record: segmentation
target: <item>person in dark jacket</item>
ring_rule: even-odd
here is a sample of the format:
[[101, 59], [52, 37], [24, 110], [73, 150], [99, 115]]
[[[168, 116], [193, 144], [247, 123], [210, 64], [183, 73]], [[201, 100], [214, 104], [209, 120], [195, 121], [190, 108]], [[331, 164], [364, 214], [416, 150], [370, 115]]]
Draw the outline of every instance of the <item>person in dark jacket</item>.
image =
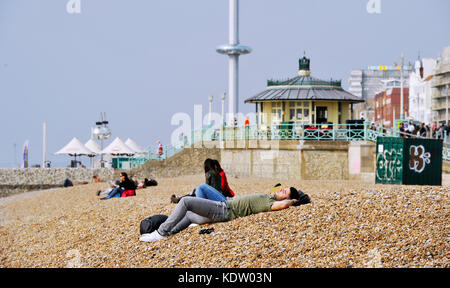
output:
[[209, 185], [203, 184], [199, 185], [196, 189], [196, 197], [215, 201], [219, 201], [221, 202], [230, 200], [231, 197], [234, 197], [234, 193], [229, 186], [225, 173], [221, 167], [219, 162], [216, 160], [212, 160], [212, 164], [215, 170], [221, 177], [221, 189], [217, 189]]
[[126, 172], [121, 172], [120, 175], [120, 182], [106, 197], [99, 199], [102, 200], [106, 200], [115, 197], [124, 197], [135, 196], [136, 185], [134, 181], [130, 180]]
[[222, 194], [226, 197], [233, 197], [235, 196], [234, 191], [230, 188], [226, 175], [219, 162], [217, 161], [219, 160], [213, 160], [213, 164], [215, 168], [215, 169], [219, 174], [221, 176], [221, 180]]
[[[178, 203], [182, 197], [190, 196], [195, 197], [198, 190], [199, 189], [208, 189], [212, 188], [223, 194], [222, 189], [222, 181], [221, 177], [214, 164], [214, 160], [209, 158], [208, 158], [204, 161], [205, 183], [206, 184], [202, 184], [195, 188], [192, 193], [189, 194], [184, 196], [179, 197], [174, 194], [171, 197], [171, 202], [174, 203]], [[215, 199], [211, 199], [217, 201], [219, 201]]]
[[214, 160], [209, 158], [205, 160], [204, 167], [206, 180], [205, 183], [206, 184], [212, 187], [218, 191], [223, 194], [222, 187], [222, 180], [220, 174], [220, 172], [216, 170], [216, 166]]

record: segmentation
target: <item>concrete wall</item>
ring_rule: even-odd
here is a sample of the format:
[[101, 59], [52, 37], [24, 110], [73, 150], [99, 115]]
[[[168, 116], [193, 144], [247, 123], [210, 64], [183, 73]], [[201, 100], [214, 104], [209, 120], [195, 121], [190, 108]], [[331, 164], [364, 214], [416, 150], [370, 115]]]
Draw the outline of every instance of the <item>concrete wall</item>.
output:
[[301, 176], [300, 153], [299, 151], [280, 150], [273, 150], [251, 149], [244, 150], [236, 149], [221, 151], [222, 167], [228, 174], [238, 176], [270, 177], [275, 178], [280, 177], [284, 179], [297, 178]]
[[342, 141], [306, 141], [300, 146], [298, 141], [264, 141], [259, 141], [259, 143], [249, 141], [248, 149], [230, 148], [221, 150], [222, 167], [230, 174], [240, 176], [271, 177], [271, 178], [288, 179], [318, 180], [323, 179], [349, 179], [348, 158], [348, 142]]
[[443, 168], [442, 166], [443, 173], [450, 174], [450, 162], [443, 161]]
[[104, 168], [100, 169], [72, 168], [36, 168], [16, 169], [2, 168], [0, 171], [0, 196], [4, 196], [34, 190], [46, 189], [56, 187], [62, 187], [65, 179], [68, 178], [74, 183], [85, 182], [91, 182], [93, 175], [97, 175], [103, 180], [109, 181], [113, 179], [113, 169]]

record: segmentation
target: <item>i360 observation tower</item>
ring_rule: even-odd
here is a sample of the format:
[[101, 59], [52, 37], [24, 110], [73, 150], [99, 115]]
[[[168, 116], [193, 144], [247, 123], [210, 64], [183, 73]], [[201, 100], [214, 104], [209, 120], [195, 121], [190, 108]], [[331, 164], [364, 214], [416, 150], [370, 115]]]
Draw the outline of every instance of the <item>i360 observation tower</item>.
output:
[[232, 126], [239, 110], [239, 57], [240, 55], [249, 53], [253, 50], [248, 46], [239, 45], [239, 0], [229, 0], [229, 44], [217, 47], [216, 51], [221, 54], [229, 55], [229, 84], [228, 93], [229, 97], [228, 114], [228, 123]]

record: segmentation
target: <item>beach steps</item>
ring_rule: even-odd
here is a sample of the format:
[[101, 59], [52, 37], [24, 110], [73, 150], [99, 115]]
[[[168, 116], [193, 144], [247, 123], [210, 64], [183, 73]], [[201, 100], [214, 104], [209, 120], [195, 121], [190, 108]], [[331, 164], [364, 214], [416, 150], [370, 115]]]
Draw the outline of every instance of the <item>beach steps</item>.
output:
[[[188, 175], [196, 175], [204, 173], [204, 169], [203, 166], [205, 159], [209, 158], [221, 161], [221, 151], [217, 148], [185, 148], [180, 152], [165, 160], [150, 160], [141, 165], [140, 167], [127, 171], [128, 175], [137, 179], [165, 177], [174, 177]], [[118, 177], [120, 170], [116, 170], [114, 175]]]

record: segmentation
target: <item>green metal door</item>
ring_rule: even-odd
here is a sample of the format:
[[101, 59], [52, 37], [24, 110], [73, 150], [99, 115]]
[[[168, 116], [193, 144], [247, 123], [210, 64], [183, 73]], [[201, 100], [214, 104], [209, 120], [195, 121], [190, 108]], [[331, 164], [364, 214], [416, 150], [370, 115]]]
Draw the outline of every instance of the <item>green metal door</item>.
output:
[[443, 145], [442, 140], [432, 139], [419, 139], [409, 138], [404, 140], [404, 146], [405, 156], [403, 160], [404, 169], [403, 184], [420, 185], [442, 185], [442, 149]]
[[376, 183], [391, 184], [402, 184], [403, 166], [403, 139], [394, 137], [377, 137], [376, 158]]

